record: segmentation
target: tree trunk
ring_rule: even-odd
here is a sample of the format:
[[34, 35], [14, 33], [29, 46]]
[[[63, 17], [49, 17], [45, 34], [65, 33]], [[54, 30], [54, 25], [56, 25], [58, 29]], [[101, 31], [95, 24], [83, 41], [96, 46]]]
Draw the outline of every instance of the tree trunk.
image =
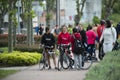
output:
[[9, 29], [8, 34], [9, 32], [8, 37], [8, 51], [10, 54], [13, 50], [13, 27], [12, 20], [12, 16], [10, 11], [12, 10], [12, 4], [13, 3], [9, 2], [9, 7], [10, 5], [9, 9], [10, 7], [9, 12]]

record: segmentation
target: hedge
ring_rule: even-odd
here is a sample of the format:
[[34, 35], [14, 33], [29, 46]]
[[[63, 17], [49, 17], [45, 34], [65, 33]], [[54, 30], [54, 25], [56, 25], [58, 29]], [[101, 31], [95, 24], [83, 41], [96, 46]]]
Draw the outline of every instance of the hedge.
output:
[[[8, 34], [0, 34], [0, 47], [7, 47], [8, 45]], [[21, 34], [20, 35], [16, 35], [16, 43], [19, 44], [26, 44], [27, 40], [27, 35]], [[41, 39], [41, 36], [35, 35], [34, 36], [34, 42], [35, 44], [39, 44]]]
[[41, 54], [36, 53], [32, 53], [24, 52], [25, 53], [21, 52], [15, 51], [12, 53], [6, 53], [0, 54], [0, 66], [26, 66], [33, 65], [38, 63], [41, 57]]
[[95, 66], [92, 67], [87, 74], [85, 79], [83, 80], [120, 80], [120, 52], [119, 54], [120, 50], [117, 51], [115, 51], [107, 53], [104, 58], [100, 63]]
[[42, 53], [43, 49], [41, 48], [40, 48], [39, 44], [35, 44], [31, 46], [27, 46], [26, 44], [17, 44], [14, 48], [14, 50], [24, 52], [35, 52]]

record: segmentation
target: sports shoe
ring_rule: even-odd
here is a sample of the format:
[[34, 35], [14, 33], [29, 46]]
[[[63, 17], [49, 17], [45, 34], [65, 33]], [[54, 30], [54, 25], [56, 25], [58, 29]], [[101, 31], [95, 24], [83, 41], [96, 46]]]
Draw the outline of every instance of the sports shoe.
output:
[[52, 69], [51, 68], [51, 66], [49, 66], [48, 70]]
[[59, 70], [57, 69], [59, 68], [55, 67], [56, 70]]

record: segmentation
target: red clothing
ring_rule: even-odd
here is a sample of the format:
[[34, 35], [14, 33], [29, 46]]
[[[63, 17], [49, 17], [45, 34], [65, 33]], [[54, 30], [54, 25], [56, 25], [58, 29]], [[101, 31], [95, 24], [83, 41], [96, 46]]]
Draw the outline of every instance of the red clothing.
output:
[[82, 40], [82, 38], [80, 34], [81, 33], [74, 33], [71, 37], [72, 50], [73, 53], [74, 47], [74, 40], [75, 40], [73, 36], [74, 35], [76, 39]]
[[97, 29], [98, 39], [100, 39], [102, 33], [104, 28], [105, 28], [105, 25], [100, 25], [100, 27], [99, 25]]
[[56, 43], [61, 44], [69, 44], [71, 39], [71, 37], [69, 33], [68, 32], [66, 33], [61, 32], [58, 36], [58, 42]]
[[86, 33], [87, 39], [87, 44], [95, 44], [96, 37], [97, 37], [96, 33], [92, 30], [88, 30]]

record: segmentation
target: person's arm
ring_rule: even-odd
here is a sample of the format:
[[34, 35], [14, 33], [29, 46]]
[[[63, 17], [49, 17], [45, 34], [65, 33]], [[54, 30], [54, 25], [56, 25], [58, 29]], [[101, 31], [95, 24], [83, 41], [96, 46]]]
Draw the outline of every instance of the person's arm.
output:
[[100, 38], [99, 43], [100, 41], [100, 44], [103, 39], [103, 37], [104, 31], [103, 31]]

